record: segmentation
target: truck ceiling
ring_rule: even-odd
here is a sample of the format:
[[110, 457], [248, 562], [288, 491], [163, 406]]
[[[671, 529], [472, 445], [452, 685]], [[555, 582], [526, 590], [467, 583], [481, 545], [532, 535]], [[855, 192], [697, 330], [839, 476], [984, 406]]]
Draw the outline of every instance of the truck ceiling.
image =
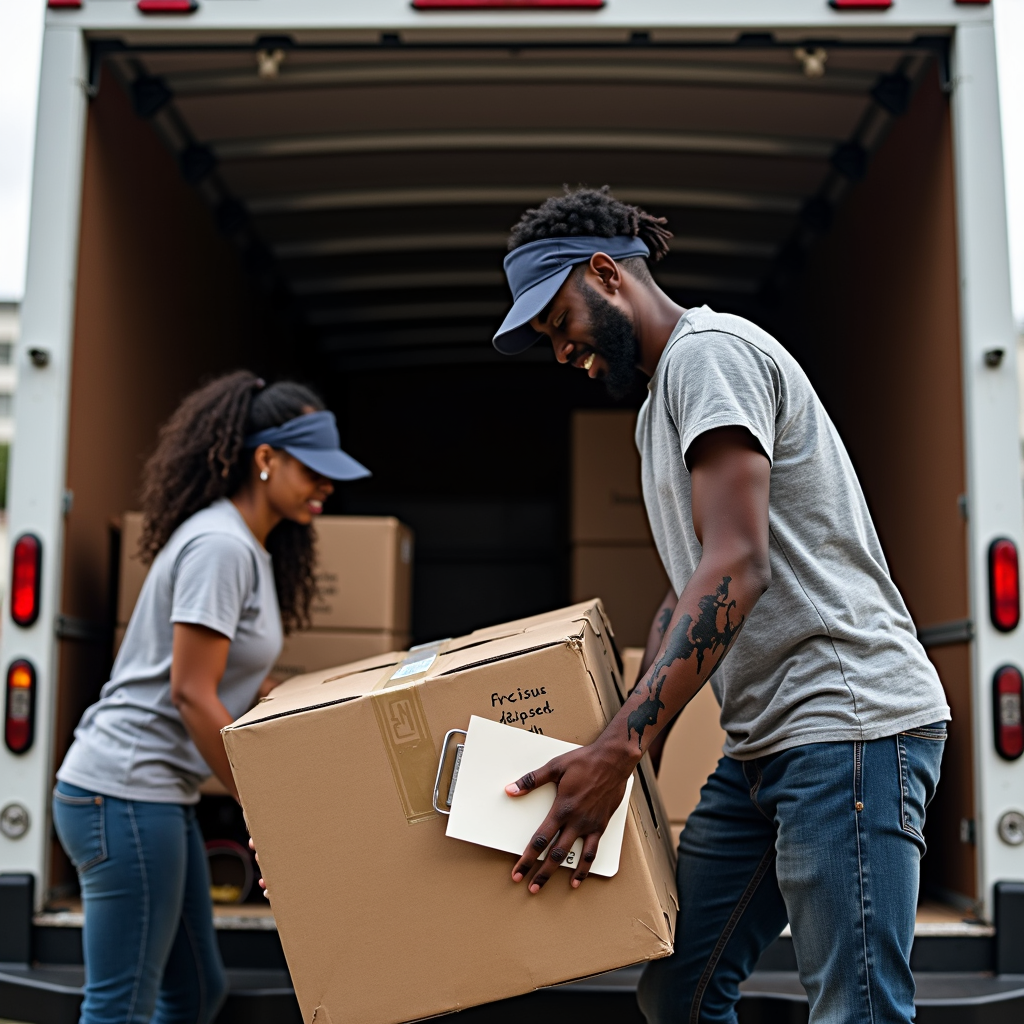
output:
[[[382, 44], [297, 43], [289, 36], [264, 37], [253, 44], [204, 42], [196, 46], [93, 40], [94, 88], [116, 77], [173, 154], [185, 179], [199, 191], [252, 274], [286, 306], [321, 365], [340, 370], [395, 363], [488, 361], [494, 357], [487, 343], [509, 302], [501, 267], [508, 230], [522, 211], [568, 184], [611, 185], [615, 195], [666, 216], [675, 235], [669, 256], [654, 269], [661, 286], [685, 305], [699, 299], [740, 311], [771, 302], [799, 270], [805, 254], [851, 186], [866, 175], [872, 155], [928, 70], [946, 76], [946, 40], [940, 37], [792, 45], [756, 34], [732, 43], [672, 43]], [[541, 346], [525, 358], [550, 359], [550, 350]]]

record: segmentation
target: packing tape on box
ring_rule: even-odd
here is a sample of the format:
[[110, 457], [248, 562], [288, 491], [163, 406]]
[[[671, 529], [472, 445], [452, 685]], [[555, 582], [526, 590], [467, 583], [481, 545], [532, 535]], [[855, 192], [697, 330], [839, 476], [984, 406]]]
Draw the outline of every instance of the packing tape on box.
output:
[[436, 817], [433, 801], [433, 790], [438, 757], [417, 687], [408, 685], [426, 675], [449, 641], [444, 640], [410, 649], [403, 661], [387, 670], [370, 693], [372, 705], [406, 819], [410, 824]]
[[433, 804], [433, 790], [438, 758], [417, 687], [404, 687], [400, 689], [386, 689], [371, 693], [371, 701], [406, 819], [410, 824], [437, 816]]

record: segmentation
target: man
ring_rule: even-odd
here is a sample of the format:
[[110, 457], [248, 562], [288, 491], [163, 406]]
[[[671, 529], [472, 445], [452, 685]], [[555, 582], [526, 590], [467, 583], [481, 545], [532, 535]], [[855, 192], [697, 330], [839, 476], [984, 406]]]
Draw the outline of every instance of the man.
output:
[[[601, 835], [635, 765], [711, 675], [727, 737], [724, 753], [681, 837], [678, 871], [680, 906], [674, 955], [647, 965], [637, 996], [649, 1022], [735, 1022], [739, 985], [788, 921], [813, 1024], [912, 1021], [915, 986], [910, 967], [925, 809], [935, 790], [949, 712], [939, 680], [917, 639], [907, 609], [891, 578], [849, 456], [802, 369], [777, 341], [743, 318], [677, 305], [652, 280], [645, 260], [668, 251], [666, 222], [613, 199], [606, 189], [568, 192], [526, 213], [512, 234], [505, 268], [516, 301], [493, 342], [503, 354], [519, 353], [546, 335], [559, 361], [582, 369], [621, 396], [638, 366], [651, 380], [637, 426], [645, 503], [657, 546], [672, 583], [671, 614], [652, 663], [623, 707], [596, 742], [556, 759], [506, 787], [512, 797], [553, 781], [558, 791], [551, 811], [512, 872], [537, 894], [579, 837], [585, 851], [569, 882], [576, 889], [585, 880]], [[547, 860], [536, 858], [553, 841]]]

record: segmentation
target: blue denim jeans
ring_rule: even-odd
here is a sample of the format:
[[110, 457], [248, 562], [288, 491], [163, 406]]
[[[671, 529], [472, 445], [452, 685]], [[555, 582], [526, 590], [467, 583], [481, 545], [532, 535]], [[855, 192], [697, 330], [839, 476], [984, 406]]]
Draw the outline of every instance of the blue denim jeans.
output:
[[674, 954], [646, 966], [638, 991], [639, 1004], [650, 1024], [736, 1024], [740, 982], [752, 972], [761, 954], [790, 922], [800, 979], [808, 994], [811, 1024], [890, 1024], [913, 1021], [915, 986], [909, 964], [917, 903], [925, 811], [937, 785], [946, 729], [943, 722], [876, 741], [810, 744], [746, 762], [724, 756], [701, 791], [701, 800], [681, 835], [677, 876], [680, 905]]
[[228, 989], [214, 930], [205, 847], [192, 806], [120, 800], [58, 781], [53, 800], [53, 818], [58, 837], [79, 873], [85, 914], [83, 941], [86, 981], [80, 1024], [206, 1024], [214, 1018]]

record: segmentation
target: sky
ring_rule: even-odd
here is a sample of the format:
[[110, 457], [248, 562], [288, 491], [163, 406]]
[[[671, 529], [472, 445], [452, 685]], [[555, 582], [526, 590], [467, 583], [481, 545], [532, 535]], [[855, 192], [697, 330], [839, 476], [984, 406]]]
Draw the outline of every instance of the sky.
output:
[[[44, 0], [0, 0], [0, 41], [4, 42], [0, 71], [0, 301], [20, 298], [23, 292], [34, 125]], [[1024, 49], [1024, 0], [994, 0], [1003, 128], [1014, 316], [1024, 331], [1024, 61], [1019, 58]]]

